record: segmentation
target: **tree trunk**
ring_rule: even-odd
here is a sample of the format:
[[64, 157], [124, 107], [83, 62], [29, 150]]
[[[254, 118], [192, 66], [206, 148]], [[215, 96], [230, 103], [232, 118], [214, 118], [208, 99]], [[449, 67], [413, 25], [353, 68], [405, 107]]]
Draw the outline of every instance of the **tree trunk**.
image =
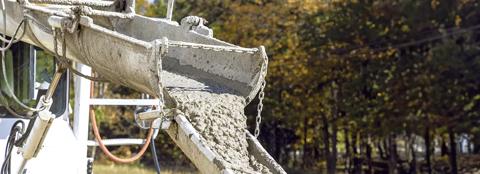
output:
[[429, 126], [426, 126], [424, 137], [425, 141], [425, 145], [426, 149], [425, 157], [427, 168], [427, 172], [428, 174], [432, 174], [431, 156], [431, 141], [430, 130]]
[[452, 127], [449, 127], [448, 130], [450, 145], [449, 162], [450, 160], [451, 172], [449, 173], [454, 174], [458, 174], [457, 159], [457, 153], [455, 135], [454, 131]]
[[336, 121], [337, 121], [338, 117], [338, 91], [335, 87], [333, 90], [333, 100], [334, 98], [333, 106], [333, 110], [332, 114], [333, 120], [331, 124], [332, 131], [331, 138], [331, 150], [330, 157], [329, 161], [327, 163], [327, 172], [330, 174], [334, 174], [336, 173], [337, 153], [338, 155], [337, 146], [337, 137], [338, 129]]
[[332, 127], [331, 144], [332, 142], [331, 147], [332, 151], [331, 155], [330, 153], [331, 157], [330, 161], [331, 160], [329, 168], [329, 174], [335, 174], [336, 172], [337, 157], [338, 153], [337, 146], [337, 137], [338, 129], [336, 124], [334, 123], [332, 124]]
[[410, 147], [412, 159], [410, 163], [410, 169], [409, 173], [412, 174], [416, 174], [417, 172], [417, 162], [415, 148], [415, 137], [413, 136], [411, 141], [410, 143]]
[[383, 149], [382, 145], [380, 141], [382, 140], [376, 142], [376, 144], [377, 150], [381, 159], [387, 159], [386, 155], [384, 151], [384, 147]]
[[397, 163], [396, 158], [396, 149], [395, 144], [396, 142], [395, 135], [390, 135], [388, 138], [388, 143], [389, 155], [388, 168], [389, 174], [396, 174], [397, 172], [396, 167]]
[[303, 134], [304, 132], [303, 146], [303, 150], [302, 165], [305, 170], [307, 167], [307, 163], [308, 159], [307, 158], [307, 154], [310, 154], [308, 153], [307, 144], [308, 128], [308, 117], [305, 116], [304, 119], [304, 127]]
[[363, 171], [361, 171], [362, 166], [361, 165], [362, 162], [360, 158], [358, 158], [359, 151], [357, 145], [358, 147], [358, 135], [357, 133], [353, 133], [355, 131], [352, 131], [352, 144], [351, 143], [353, 154], [352, 162], [353, 166], [353, 173], [355, 174], [359, 174]]
[[[296, 150], [300, 150], [296, 148], [290, 148], [290, 152], [294, 152], [292, 154], [294, 155], [292, 155], [293, 159], [293, 166], [300, 166], [299, 164], [297, 154], [299, 153], [294, 153], [298, 151]], [[289, 156], [291, 155], [286, 155]]]
[[367, 167], [368, 165], [367, 172], [365, 173], [369, 174], [372, 174], [373, 170], [372, 161], [372, 149], [368, 141], [365, 144], [366, 149], [367, 165], [368, 163]]
[[327, 117], [324, 115], [322, 115], [323, 128], [322, 130], [323, 134], [323, 138], [325, 146], [324, 149], [326, 158], [327, 168], [327, 173], [331, 173], [334, 174], [335, 172], [334, 168], [332, 171], [332, 166], [334, 166], [334, 164], [332, 164], [332, 154], [330, 148], [330, 140], [329, 125]]
[[[314, 159], [320, 159], [320, 158], [322, 154], [320, 147], [321, 147], [320, 145], [321, 139], [320, 141], [320, 137], [315, 137], [314, 140], [314, 144], [313, 148], [314, 154]], [[314, 135], [318, 136], [317, 134]]]
[[480, 152], [480, 133], [476, 133], [474, 136], [472, 141], [473, 145], [473, 153], [475, 154], [479, 154]]
[[345, 164], [345, 173], [350, 173], [351, 165], [351, 161], [350, 142], [349, 131], [347, 126], [349, 125], [345, 124], [344, 132], [345, 142], [346, 155]]
[[442, 136], [441, 149], [441, 155], [442, 157], [448, 155], [449, 153], [448, 147], [447, 147], [445, 138]]
[[351, 134], [352, 138], [352, 142], [351, 147], [352, 145], [352, 151], [354, 155], [358, 155], [357, 140], [357, 134], [353, 132], [355, 132], [356, 131], [352, 131], [352, 136]]
[[[282, 160], [280, 158], [280, 147], [281, 149], [280, 143], [281, 137], [279, 135], [280, 132], [279, 131], [278, 126], [274, 126], [273, 129], [274, 129], [273, 136], [275, 137], [274, 144], [274, 148], [275, 146], [273, 156], [277, 161], [282, 162]], [[274, 122], [273, 120], [274, 124], [278, 124], [275, 120]]]
[[474, 143], [473, 145], [473, 139], [469, 138], [468, 141], [467, 145], [468, 144], [467, 148], [468, 152], [468, 154], [472, 154], [473, 152], [473, 147]]

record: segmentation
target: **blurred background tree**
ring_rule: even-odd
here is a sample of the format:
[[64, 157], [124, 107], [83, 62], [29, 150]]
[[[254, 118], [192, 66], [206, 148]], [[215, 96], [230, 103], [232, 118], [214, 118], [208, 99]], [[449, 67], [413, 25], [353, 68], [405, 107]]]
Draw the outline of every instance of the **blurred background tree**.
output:
[[[246, 47], [265, 45], [270, 58], [266, 104], [260, 140], [273, 157], [292, 173], [317, 173], [321, 171], [347, 173], [464, 173], [470, 170], [480, 170], [480, 117], [479, 112], [480, 88], [480, 6], [477, 0], [390, 0], [378, 1], [356, 0], [337, 0], [333, 1], [311, 0], [302, 1], [292, 0], [178, 0], [175, 6], [174, 21], [189, 15], [196, 15], [205, 18], [217, 38]], [[139, 129], [134, 126], [131, 111], [135, 108], [97, 108], [96, 112], [102, 120], [102, 132], [112, 132], [110, 136], [126, 136], [134, 132], [141, 136]], [[161, 134], [157, 143], [161, 163], [168, 165], [191, 165], [165, 134]], [[152, 17], [164, 17], [166, 6], [163, 0], [149, 1], [137, 0], [137, 12]], [[111, 84], [104, 95], [122, 97], [139, 97], [139, 93]], [[253, 102], [245, 109], [250, 121], [249, 125], [253, 128], [258, 100]], [[151, 165], [150, 154], [141, 163]], [[134, 149], [118, 149], [118, 153], [127, 153]], [[104, 89], [106, 85], [96, 84], [97, 89]]]

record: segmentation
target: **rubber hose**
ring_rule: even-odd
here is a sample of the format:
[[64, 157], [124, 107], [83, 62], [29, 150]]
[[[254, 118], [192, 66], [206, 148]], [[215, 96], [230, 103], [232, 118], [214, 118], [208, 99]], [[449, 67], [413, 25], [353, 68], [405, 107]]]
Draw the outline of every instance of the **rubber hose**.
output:
[[[97, 126], [96, 120], [95, 113], [93, 109], [90, 109], [90, 118], [92, 122], [92, 129], [96, 140], [99, 145], [100, 148], [105, 155], [111, 160], [115, 162], [122, 163], [131, 163], [141, 158], [147, 149], [149, 145], [153, 135], [154, 130], [153, 127], [150, 127], [146, 140], [143, 146], [139, 152], [134, 156], [129, 158], [120, 158], [112, 154], [105, 145], [104, 145]], [[91, 91], [90, 96], [93, 97], [94, 92], [93, 87], [93, 83], [92, 81], [91, 87]]]
[[150, 128], [147, 136], [146, 141], [141, 149], [135, 156], [128, 158], [120, 158], [112, 154], [104, 144], [99, 133], [98, 127], [97, 127], [95, 118], [95, 114], [93, 110], [90, 110], [90, 115], [92, 122], [92, 128], [96, 139], [102, 152], [111, 160], [115, 162], [122, 163], [131, 163], [139, 159], [143, 156], [149, 145], [153, 134], [153, 128]]

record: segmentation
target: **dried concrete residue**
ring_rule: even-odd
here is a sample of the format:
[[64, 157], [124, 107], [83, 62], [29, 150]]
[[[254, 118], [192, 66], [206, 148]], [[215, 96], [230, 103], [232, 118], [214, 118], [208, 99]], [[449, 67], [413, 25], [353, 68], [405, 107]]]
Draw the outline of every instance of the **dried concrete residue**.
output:
[[186, 115], [189, 120], [195, 128], [203, 137], [207, 145], [218, 154], [218, 158], [227, 164], [227, 167], [238, 173], [272, 173], [265, 166], [257, 162], [255, 158], [248, 153], [248, 144], [246, 135], [244, 131], [247, 126], [246, 123], [247, 119], [244, 113], [245, 101], [243, 97], [230, 94], [219, 94], [202, 91], [180, 91], [172, 90], [170, 95], [177, 100], [179, 107]]

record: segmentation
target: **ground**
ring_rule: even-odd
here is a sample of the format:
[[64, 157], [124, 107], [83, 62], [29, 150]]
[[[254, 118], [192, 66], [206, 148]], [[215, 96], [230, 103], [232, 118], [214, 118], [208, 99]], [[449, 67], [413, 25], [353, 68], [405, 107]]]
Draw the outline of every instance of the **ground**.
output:
[[[150, 174], [156, 174], [155, 170], [153, 168], [147, 167], [134, 166], [126, 165], [111, 165], [99, 164], [95, 164], [94, 166], [93, 173], [98, 174]], [[167, 168], [162, 168], [162, 174], [193, 174], [197, 172], [182, 168], [177, 168], [169, 167]]]

